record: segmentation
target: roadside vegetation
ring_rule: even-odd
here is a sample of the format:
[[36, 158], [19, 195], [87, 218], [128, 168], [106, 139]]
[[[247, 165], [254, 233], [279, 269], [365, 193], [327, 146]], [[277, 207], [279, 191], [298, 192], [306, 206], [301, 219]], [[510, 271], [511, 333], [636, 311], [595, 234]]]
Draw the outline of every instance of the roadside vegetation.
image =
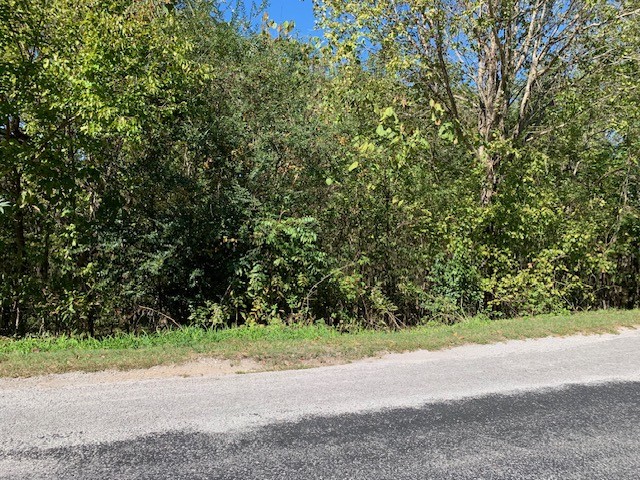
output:
[[[299, 38], [291, 21], [278, 25], [243, 1], [191, 0], [5, 0], [0, 9], [0, 334], [13, 339], [0, 345], [4, 374], [155, 364], [205, 354], [233, 357], [246, 355], [279, 363], [331, 352], [348, 359], [381, 351], [428, 347], [442, 334], [442, 346], [457, 344], [454, 333], [495, 339], [532, 335], [546, 322], [504, 319], [557, 312], [640, 308], [640, 5], [637, 0], [502, 1], [412, 0], [387, 2], [327, 0], [314, 1], [323, 39]], [[600, 315], [611, 328], [628, 314]], [[581, 331], [567, 316], [565, 329]], [[498, 322], [465, 321], [478, 316]]]
[[398, 331], [363, 330], [340, 334], [336, 329], [322, 325], [294, 326], [245, 326], [222, 330], [205, 330], [196, 326], [148, 334], [124, 334], [100, 339], [59, 336], [47, 338], [37, 337], [18, 340], [0, 339], [0, 377], [22, 377], [76, 371], [126, 370], [185, 363], [203, 358], [217, 358], [239, 363], [247, 359], [254, 362], [259, 370], [302, 368], [342, 363], [387, 353], [420, 350], [438, 350], [468, 344], [484, 344], [512, 340], [578, 334], [615, 333], [621, 328], [637, 328], [640, 324], [640, 310], [556, 315], [548, 315], [501, 320], [474, 318], [451, 325], [431, 324]]

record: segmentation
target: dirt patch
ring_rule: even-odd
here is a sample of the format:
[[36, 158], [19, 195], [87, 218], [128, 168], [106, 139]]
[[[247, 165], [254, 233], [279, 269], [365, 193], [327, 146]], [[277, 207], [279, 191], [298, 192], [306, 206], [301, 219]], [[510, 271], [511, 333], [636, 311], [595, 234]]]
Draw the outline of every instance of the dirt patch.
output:
[[184, 364], [172, 365], [163, 365], [145, 369], [139, 369], [124, 371], [111, 370], [107, 371], [86, 373], [82, 372], [76, 372], [61, 374], [54, 374], [28, 378], [0, 379], [0, 390], [22, 389], [35, 387], [40, 388], [47, 388], [74, 387], [98, 384], [102, 384], [181, 377], [185, 378], [200, 377], [211, 377], [258, 372], [267, 370], [266, 365], [251, 359], [233, 360], [233, 361], [211, 358], [202, 358]]

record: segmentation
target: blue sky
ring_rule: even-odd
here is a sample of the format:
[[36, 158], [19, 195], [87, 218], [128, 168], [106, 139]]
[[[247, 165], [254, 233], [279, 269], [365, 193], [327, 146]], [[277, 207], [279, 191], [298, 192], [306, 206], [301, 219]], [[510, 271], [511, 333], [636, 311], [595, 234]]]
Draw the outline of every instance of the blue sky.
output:
[[312, 0], [271, 0], [271, 5], [269, 8], [269, 14], [276, 22], [280, 23], [287, 20], [291, 20], [295, 21], [296, 29], [301, 35], [305, 36], [314, 34], [314, 18], [312, 4]]
[[[270, 6], [268, 10], [270, 17], [278, 23], [286, 21], [295, 21], [296, 31], [302, 37], [308, 36], [319, 35], [318, 31], [314, 31], [314, 17], [313, 13], [312, 0], [270, 0]], [[244, 0], [250, 5], [251, 0]]]

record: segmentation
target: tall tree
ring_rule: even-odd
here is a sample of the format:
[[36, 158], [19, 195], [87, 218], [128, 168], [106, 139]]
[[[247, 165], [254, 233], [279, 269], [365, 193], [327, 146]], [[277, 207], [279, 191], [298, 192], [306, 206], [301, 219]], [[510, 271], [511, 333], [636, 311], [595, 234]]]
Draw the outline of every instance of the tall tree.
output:
[[545, 131], [545, 115], [559, 93], [564, 90], [569, 81], [582, 74], [574, 68], [578, 60], [593, 53], [587, 39], [605, 25], [633, 13], [623, 9], [620, 4], [601, 1], [568, 0], [405, 0], [344, 2], [337, 0], [316, 0], [315, 4], [331, 45], [340, 58], [374, 58], [383, 65], [389, 75], [398, 75], [411, 85], [426, 89], [432, 99], [444, 108], [459, 139], [474, 156], [484, 176], [480, 197], [482, 204], [490, 204], [501, 180], [501, 167], [510, 148], [520, 147]]

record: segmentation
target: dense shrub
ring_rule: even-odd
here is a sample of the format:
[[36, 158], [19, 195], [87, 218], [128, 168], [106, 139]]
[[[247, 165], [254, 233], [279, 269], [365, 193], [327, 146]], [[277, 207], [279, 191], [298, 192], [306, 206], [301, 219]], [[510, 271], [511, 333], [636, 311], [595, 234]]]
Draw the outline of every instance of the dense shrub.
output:
[[[546, 91], [535, 91], [537, 116], [529, 118], [525, 135], [503, 136], [521, 113], [508, 104], [501, 131], [482, 137], [478, 134], [478, 91], [453, 67], [451, 97], [463, 100], [455, 113], [443, 97], [441, 78], [419, 69], [429, 66], [399, 52], [403, 42], [351, 42], [338, 23], [326, 22], [329, 46], [293, 38], [290, 24], [263, 31], [251, 21], [225, 13], [223, 2], [16, 0], [0, 14], [0, 335], [36, 332], [103, 334], [186, 324], [213, 327], [236, 324], [324, 323], [346, 329], [355, 327], [392, 328], [434, 321], [452, 323], [471, 315], [503, 316], [606, 307], [632, 308], [640, 305], [640, 235], [638, 159], [640, 114], [637, 81], [638, 22], [623, 16], [609, 33], [608, 44], [624, 62], [602, 60], [599, 69], [581, 61], [545, 80]], [[574, 53], [593, 47], [594, 35], [575, 47]], [[366, 14], [366, 1], [350, 7]], [[349, 2], [317, 2], [334, 4], [337, 11]]]

